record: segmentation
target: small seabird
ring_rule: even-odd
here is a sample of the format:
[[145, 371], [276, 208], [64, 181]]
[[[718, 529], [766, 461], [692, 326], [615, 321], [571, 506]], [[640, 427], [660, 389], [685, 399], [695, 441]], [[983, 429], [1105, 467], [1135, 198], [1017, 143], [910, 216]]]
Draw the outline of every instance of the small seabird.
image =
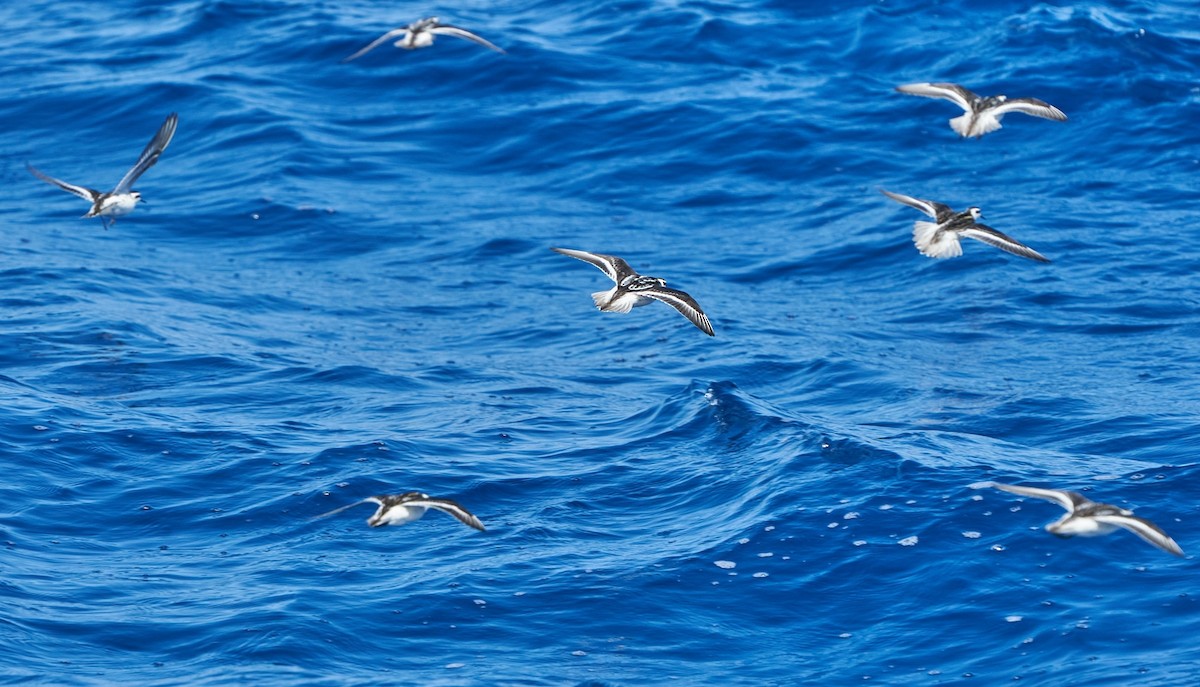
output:
[[366, 502], [377, 504], [378, 508], [366, 522], [370, 527], [378, 527], [388, 525], [400, 525], [420, 519], [431, 508], [447, 513], [466, 525], [481, 531], [485, 530], [483, 523], [474, 515], [457, 503], [446, 499], [431, 498], [426, 494], [418, 492], [408, 492], [403, 494], [373, 496], [317, 516], [313, 519], [325, 518]]
[[936, 223], [918, 221], [914, 223], [913, 240], [920, 253], [931, 258], [950, 258], [962, 255], [960, 237], [968, 237], [988, 244], [1018, 256], [1045, 263], [1051, 262], [1038, 252], [995, 229], [977, 222], [982, 215], [980, 208], [972, 207], [957, 213], [942, 203], [919, 199], [881, 189], [882, 193], [893, 200], [920, 210], [935, 219]]
[[400, 28], [389, 31], [355, 53], [342, 60], [343, 64], [357, 58], [390, 40], [398, 38], [394, 43], [394, 47], [411, 50], [428, 47], [433, 44], [436, 35], [447, 35], [457, 37], [471, 41], [502, 54], [506, 54], [504, 50], [470, 31], [454, 26], [440, 23], [439, 17], [429, 17]]
[[1000, 119], [1010, 111], [1064, 122], [1068, 118], [1061, 110], [1041, 100], [1034, 98], [1008, 98], [1003, 95], [982, 97], [959, 85], [950, 83], [914, 83], [899, 86], [895, 90], [908, 94], [949, 100], [962, 108], [966, 113], [949, 121], [951, 127], [963, 137], [978, 137], [1001, 128]]
[[1136, 516], [1129, 510], [1111, 505], [1093, 502], [1077, 492], [1001, 484], [993, 482], [983, 482], [971, 486], [975, 488], [991, 487], [1015, 494], [1048, 500], [1057, 503], [1069, 512], [1061, 518], [1045, 526], [1046, 530], [1060, 537], [1081, 536], [1097, 536], [1111, 533], [1119, 527], [1132, 532], [1147, 542], [1169, 553], [1179, 556], [1185, 555], [1180, 546], [1160, 528], [1148, 520]]
[[106, 230], [118, 217], [130, 213], [141, 199], [141, 193], [131, 190], [131, 186], [155, 163], [171, 141], [176, 129], [178, 117], [176, 113], [171, 112], [142, 152], [134, 166], [129, 170], [112, 191], [105, 193], [86, 187], [74, 185], [46, 175], [27, 162], [26, 167], [34, 176], [63, 190], [78, 196], [90, 202], [92, 206], [83, 217], [88, 218], [100, 216]]
[[611, 290], [592, 293], [592, 299], [600, 311], [627, 313], [634, 307], [642, 306], [656, 300], [666, 303], [676, 309], [709, 336], [715, 336], [710, 320], [693, 298], [685, 292], [666, 287], [664, 279], [636, 274], [626, 261], [618, 257], [569, 249], [551, 248], [556, 252], [587, 262], [597, 267], [617, 284]]

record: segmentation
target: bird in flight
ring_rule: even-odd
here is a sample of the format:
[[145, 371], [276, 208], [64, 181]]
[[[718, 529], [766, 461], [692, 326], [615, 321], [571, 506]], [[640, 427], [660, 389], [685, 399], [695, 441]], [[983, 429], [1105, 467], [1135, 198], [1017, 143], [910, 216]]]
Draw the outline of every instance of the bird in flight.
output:
[[572, 257], [596, 266], [617, 284], [612, 289], [593, 293], [592, 297], [595, 304], [600, 311], [627, 313], [634, 307], [643, 306], [655, 300], [663, 302], [676, 309], [702, 331], [710, 336], [715, 336], [710, 320], [693, 298], [686, 292], [666, 287], [664, 279], [640, 275], [631, 268], [626, 261], [618, 257], [572, 249], [552, 248], [555, 252]]
[[177, 113], [170, 113], [156, 133], [144, 149], [135, 164], [118, 183], [112, 191], [102, 192], [87, 187], [75, 185], [47, 175], [27, 162], [27, 169], [36, 177], [90, 202], [90, 210], [82, 216], [88, 218], [100, 216], [106, 230], [116, 218], [128, 214], [141, 200], [141, 194], [130, 189], [141, 175], [154, 165], [171, 141], [176, 130], [178, 119]]
[[937, 202], [919, 199], [881, 189], [882, 193], [893, 200], [920, 210], [935, 219], [935, 223], [920, 221], [914, 222], [913, 241], [920, 253], [933, 258], [950, 258], [962, 255], [961, 237], [971, 238], [988, 244], [1015, 255], [1047, 264], [1050, 260], [1031, 248], [993, 228], [977, 222], [982, 215], [980, 208], [972, 207], [957, 213], [948, 206]]
[[965, 114], [950, 120], [950, 126], [962, 137], [979, 137], [1002, 128], [1000, 121], [1008, 112], [1017, 112], [1052, 120], [1064, 121], [1068, 118], [1061, 110], [1041, 100], [1034, 98], [1009, 98], [1003, 95], [982, 97], [959, 85], [950, 83], [914, 83], [899, 86], [895, 90], [907, 94], [949, 100], [963, 109]]
[[1069, 512], [1058, 520], [1045, 526], [1046, 530], [1060, 537], [1105, 535], [1121, 528], [1128, 530], [1147, 542], [1162, 550], [1177, 556], [1185, 555], [1180, 546], [1160, 528], [1149, 520], [1135, 516], [1132, 511], [1112, 505], [1094, 502], [1074, 491], [1047, 489], [987, 482], [971, 485], [975, 488], [991, 487], [1014, 494], [1047, 500], [1058, 504]]
[[459, 27], [441, 23], [438, 17], [430, 17], [387, 32], [355, 53], [343, 59], [343, 63], [356, 59], [389, 40], [395, 39], [394, 47], [411, 50], [432, 46], [437, 35], [448, 35], [471, 41], [502, 54], [506, 54], [504, 50], [475, 34]]
[[364, 503], [373, 503], [377, 505], [375, 513], [367, 520], [367, 524], [372, 527], [391, 525], [400, 525], [420, 519], [430, 509], [442, 511], [454, 517], [464, 524], [480, 531], [486, 530], [483, 523], [473, 514], [456, 502], [446, 499], [432, 498], [427, 494], [416, 492], [409, 492], [401, 494], [372, 496], [351, 504], [338, 508], [315, 517], [317, 519], [331, 516]]

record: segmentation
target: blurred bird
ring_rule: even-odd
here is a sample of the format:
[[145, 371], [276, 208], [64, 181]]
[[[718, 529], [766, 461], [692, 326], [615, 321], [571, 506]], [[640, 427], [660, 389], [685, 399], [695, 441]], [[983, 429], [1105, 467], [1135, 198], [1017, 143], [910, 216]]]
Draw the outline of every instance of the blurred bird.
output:
[[1114, 531], [1119, 527], [1128, 530], [1152, 545], [1176, 556], [1185, 555], [1180, 546], [1158, 526], [1148, 520], [1135, 516], [1132, 511], [1111, 505], [1093, 502], [1077, 492], [1061, 490], [1045, 489], [988, 482], [983, 482], [971, 486], [975, 488], [991, 487], [1015, 494], [1053, 501], [1069, 512], [1058, 520], [1045, 526], [1046, 530], [1060, 537], [1105, 535]]
[[1061, 110], [1041, 100], [1034, 98], [1008, 98], [1003, 95], [982, 97], [959, 85], [950, 83], [914, 83], [899, 86], [895, 90], [908, 94], [948, 100], [963, 108], [965, 114], [950, 120], [950, 126], [963, 137], [978, 137], [1001, 128], [1000, 119], [1010, 111], [1064, 122], [1068, 118]]
[[395, 47], [410, 50], [432, 46], [436, 35], [449, 35], [471, 41], [502, 54], [506, 54], [504, 50], [470, 31], [454, 26], [440, 23], [439, 17], [429, 17], [400, 28], [389, 31], [355, 53], [342, 60], [343, 63], [356, 59], [387, 41], [398, 38], [394, 43]]

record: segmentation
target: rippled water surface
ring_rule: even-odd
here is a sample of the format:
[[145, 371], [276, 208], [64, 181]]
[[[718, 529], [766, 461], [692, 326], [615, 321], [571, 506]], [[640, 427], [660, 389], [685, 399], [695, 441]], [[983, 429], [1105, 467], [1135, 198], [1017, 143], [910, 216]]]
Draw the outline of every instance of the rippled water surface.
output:
[[[737, 685], [981, 683], [1196, 685], [1200, 669], [1197, 574], [1200, 423], [1199, 33], [1192, 3], [744, 2], [465, 2], [451, 7], [379, 2], [38, 2], [0, 6], [0, 171], [7, 190], [0, 250], [0, 450], [3, 457], [0, 673], [6, 683], [111, 684]], [[969, 486], [985, 480], [1074, 489], [1155, 520], [1190, 554], [1177, 559], [1130, 535], [1060, 541], [1041, 528], [1063, 513], [1055, 504]], [[986, 222], [1052, 258], [1045, 266], [966, 240], [962, 258], [932, 261], [913, 250], [910, 226], [921, 214], [881, 196], [880, 188], [983, 211]], [[588, 295], [612, 285], [597, 269], [550, 251], [551, 245], [613, 254], [693, 295], [713, 320], [713, 339], [661, 303], [625, 315], [596, 312]], [[964, 142], [947, 126], [954, 104], [895, 93], [898, 83], [954, 80], [985, 94], [1042, 97], [1070, 115], [1065, 124], [1011, 113], [1000, 131]], [[79, 200], [28, 175], [25, 162], [74, 183], [110, 190], [170, 111], [181, 119], [171, 147], [136, 186], [147, 202], [106, 231]], [[403, 527], [368, 529], [369, 505], [323, 520], [312, 517], [370, 495], [416, 490], [460, 501], [486, 523], [481, 534], [437, 512]], [[434, 13], [506, 49], [506, 56], [446, 35], [425, 51], [381, 47], [347, 64], [339, 61], [385, 31]]]

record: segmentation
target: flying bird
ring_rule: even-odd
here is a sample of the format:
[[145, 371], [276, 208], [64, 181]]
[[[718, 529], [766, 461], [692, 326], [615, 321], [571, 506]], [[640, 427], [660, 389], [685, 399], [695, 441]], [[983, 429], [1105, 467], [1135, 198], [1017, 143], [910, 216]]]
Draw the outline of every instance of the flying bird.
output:
[[1001, 128], [1000, 120], [1009, 112], [1017, 112], [1052, 120], [1064, 121], [1068, 118], [1061, 110], [1041, 100], [1034, 98], [1008, 98], [1003, 95], [982, 97], [959, 85], [950, 83], [914, 83], [899, 86], [895, 90], [907, 94], [949, 100], [963, 109], [966, 113], [949, 121], [951, 127], [962, 137], [978, 137]]
[[506, 54], [504, 50], [470, 31], [454, 26], [441, 23], [438, 17], [429, 17], [412, 23], [407, 26], [391, 30], [348, 57], [343, 59], [343, 63], [356, 59], [386, 42], [395, 38], [394, 47], [411, 50], [432, 46], [437, 35], [448, 35], [471, 41], [502, 54]]
[[919, 199], [881, 189], [882, 193], [893, 200], [920, 210], [936, 220], [936, 222], [915, 221], [914, 225], [913, 240], [920, 253], [931, 258], [948, 258], [962, 256], [961, 237], [972, 238], [1018, 256], [1045, 263], [1051, 262], [1038, 252], [1001, 232], [976, 221], [983, 215], [979, 207], [972, 207], [957, 213], [948, 206], [937, 202]]
[[1077, 492], [1002, 484], [993, 482], [983, 482], [972, 486], [976, 488], [991, 487], [1014, 494], [1047, 500], [1056, 503], [1068, 511], [1066, 515], [1045, 526], [1046, 530], [1060, 537], [1105, 535], [1121, 528], [1128, 530], [1147, 542], [1167, 552], [1177, 556], [1185, 555], [1180, 546], [1158, 526], [1148, 520], [1135, 516], [1132, 511], [1112, 505], [1093, 502]]
[[710, 336], [715, 336], [710, 320], [693, 298], [686, 292], [666, 287], [664, 279], [636, 274], [626, 261], [618, 257], [571, 249], [551, 248], [556, 252], [584, 261], [597, 267], [616, 283], [612, 289], [593, 293], [591, 298], [600, 311], [627, 313], [634, 307], [643, 306], [655, 300], [663, 302], [677, 310], [701, 330]]
[[134, 166], [129, 170], [112, 191], [104, 193], [87, 187], [71, 184], [45, 174], [27, 162], [27, 169], [36, 177], [90, 202], [92, 207], [82, 216], [88, 218], [100, 216], [106, 229], [114, 222], [116, 217], [123, 216], [131, 212], [141, 199], [141, 194], [130, 189], [141, 175], [156, 163], [173, 138], [177, 126], [178, 118], [177, 113], [170, 113], [142, 152]]
[[483, 524], [478, 518], [456, 502], [446, 499], [432, 498], [426, 494], [418, 492], [408, 492], [403, 494], [372, 496], [359, 501], [333, 510], [315, 517], [317, 519], [331, 516], [364, 503], [375, 503], [378, 507], [374, 514], [366, 521], [370, 527], [378, 527], [388, 525], [400, 525], [420, 519], [430, 508], [447, 513], [466, 525], [481, 531], [486, 530]]

